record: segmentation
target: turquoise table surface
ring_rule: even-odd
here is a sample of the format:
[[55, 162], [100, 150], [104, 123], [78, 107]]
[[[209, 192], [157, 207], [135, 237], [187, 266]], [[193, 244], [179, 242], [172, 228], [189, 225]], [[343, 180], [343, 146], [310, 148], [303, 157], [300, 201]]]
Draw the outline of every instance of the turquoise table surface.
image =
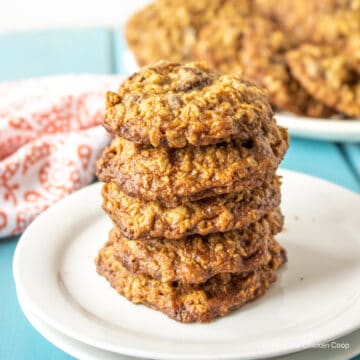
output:
[[[0, 81], [4, 81], [55, 74], [76, 73], [113, 73], [126, 74], [122, 56], [125, 46], [122, 31], [113, 31], [103, 28], [57, 30], [26, 33], [0, 34]], [[12, 273], [12, 260], [18, 237], [4, 239], [0, 239], [0, 360], [15, 359], [56, 359], [63, 360], [72, 358], [52, 345], [36, 332], [27, 321], [22, 313], [17, 300]], [[282, 165], [283, 168], [291, 169], [320, 177], [343, 186], [355, 192], [360, 192], [360, 145], [345, 145], [292, 138], [290, 149]]]

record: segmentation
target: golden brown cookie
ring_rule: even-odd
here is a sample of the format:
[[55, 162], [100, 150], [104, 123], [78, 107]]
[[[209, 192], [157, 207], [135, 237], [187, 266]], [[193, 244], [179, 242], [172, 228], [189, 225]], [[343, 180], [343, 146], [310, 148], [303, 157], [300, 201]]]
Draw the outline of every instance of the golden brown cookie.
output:
[[346, 45], [346, 53], [352, 65], [357, 69], [358, 73], [360, 73], [360, 32], [358, 33], [348, 37]]
[[271, 248], [272, 258], [268, 265], [249, 273], [236, 274], [226, 273], [217, 275], [202, 284], [185, 284], [178, 282], [161, 282], [149, 276], [129, 272], [115, 257], [114, 244], [110, 240], [100, 251], [96, 260], [97, 272], [108, 280], [111, 286], [120, 294], [136, 304], [143, 304], [162, 312], [172, 319], [183, 322], [207, 322], [238, 308], [246, 303], [255, 299], [264, 294], [270, 286], [276, 279], [276, 271], [286, 260], [286, 253], [275, 240]]
[[122, 83], [117, 93], [108, 92], [107, 97], [107, 109], [104, 121], [105, 128], [110, 132], [140, 144], [150, 144], [154, 146], [165, 145], [176, 148], [180, 148], [190, 144], [196, 146], [212, 144], [235, 138], [246, 140], [261, 129], [261, 127], [270, 122], [273, 114], [265, 93], [255, 85], [242, 81], [239, 75], [222, 75], [212, 70], [204, 63], [198, 62], [183, 64], [160, 62], [142, 69]]
[[188, 61], [192, 59], [192, 49], [197, 40], [198, 31], [216, 17], [237, 13], [238, 14], [245, 14], [249, 12], [251, 0], [198, 0], [194, 1], [188, 0], [157, 0], [152, 3], [143, 9], [137, 12], [131, 17], [126, 26], [126, 37], [128, 45], [135, 56], [139, 65], [146, 65], [162, 59], [178, 62]]
[[225, 194], [192, 202], [188, 202], [176, 207], [169, 207], [157, 201], [146, 201], [140, 198], [129, 196], [113, 183], [104, 184], [102, 192], [103, 198], [103, 208], [111, 218], [121, 233], [129, 239], [139, 240], [161, 238], [176, 239], [193, 234], [205, 235], [210, 233], [227, 231], [242, 228], [258, 220], [280, 204], [280, 181], [278, 177], [274, 177], [252, 190], [245, 190], [241, 192]]
[[319, 46], [306, 44], [287, 54], [287, 60], [293, 74], [309, 92], [316, 98], [343, 113], [350, 116], [356, 117], [360, 117], [360, 78], [359, 74], [342, 51], [334, 47], [326, 46]]
[[342, 37], [354, 32], [358, 29], [356, 12], [360, 4], [359, 0], [276, 0], [254, 0], [254, 6], [256, 12], [274, 20], [282, 27], [288, 36], [302, 42], [317, 41], [322, 43], [326, 41], [331, 43]]
[[316, 99], [308, 93], [292, 75], [286, 62], [285, 55], [294, 45], [289, 39], [290, 37], [278, 28], [274, 23], [262, 18], [254, 18], [251, 25], [247, 29], [244, 36], [242, 58], [245, 77], [254, 81], [268, 90], [270, 101], [279, 109], [289, 111], [301, 115], [316, 117], [328, 117], [336, 112]]
[[202, 283], [215, 275], [228, 272], [233, 273], [249, 272], [267, 264], [270, 258], [269, 245], [274, 235], [281, 231], [283, 223], [281, 212], [278, 208], [257, 222], [253, 223], [244, 229], [206, 235], [207, 236], [194, 235], [176, 240], [160, 239], [155, 239], [144, 241], [130, 240], [121, 235], [116, 226], [110, 234], [110, 239], [114, 245], [116, 259], [132, 273], [145, 274], [161, 281], [179, 281], [185, 283]]
[[344, 1], [342, 5], [337, 7], [331, 11], [320, 11], [317, 16], [308, 18], [306, 26], [307, 26], [309, 35], [309, 40], [321, 44], [325, 43], [332, 47], [333, 44], [355, 34], [360, 33], [360, 0], [347, 0], [349, 1]]
[[243, 32], [247, 22], [246, 18], [238, 16], [233, 16], [229, 17], [224, 17], [216, 18], [213, 20], [199, 32], [199, 36], [197, 41], [194, 46], [194, 58], [198, 60], [205, 60], [212, 68], [225, 73], [236, 73], [240, 75], [243, 71], [241, 59], [242, 43]]
[[189, 146], [185, 148], [177, 149], [162, 147], [141, 146], [120, 137], [114, 139], [110, 146], [104, 150], [103, 154], [97, 165], [97, 176], [101, 182], [115, 182], [122, 191], [131, 196], [140, 197], [148, 201], [154, 200], [166, 203], [170, 207], [183, 203], [230, 192], [238, 192], [255, 188], [273, 176], [288, 147], [288, 133], [284, 128], [278, 127], [274, 121], [265, 133], [261, 133], [246, 142], [235, 140], [230, 142], [200, 147]]

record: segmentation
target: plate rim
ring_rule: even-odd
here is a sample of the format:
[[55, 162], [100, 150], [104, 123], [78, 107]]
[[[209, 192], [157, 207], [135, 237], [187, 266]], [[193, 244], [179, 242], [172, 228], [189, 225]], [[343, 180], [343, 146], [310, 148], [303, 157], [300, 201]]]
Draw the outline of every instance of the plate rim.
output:
[[[151, 350], [136, 349], [130, 346], [119, 345], [115, 347], [97, 340], [89, 340], [88, 336], [76, 333], [76, 331], [70, 330], [47, 314], [42, 312], [38, 305], [34, 304], [32, 299], [28, 295], [21, 282], [21, 277], [19, 267], [22, 245], [26, 240], [24, 240], [33, 229], [31, 224], [21, 237], [15, 251], [13, 263], [13, 272], [16, 285], [28, 300], [28, 304], [29, 310], [41, 320], [61, 333], [76, 340], [94, 347], [100, 348], [108, 351], [130, 356], [160, 359], [218, 359], [219, 353], [212, 356], [200, 354], [191, 355], [190, 353], [177, 354], [165, 352], [151, 352]], [[290, 346], [283, 346], [279, 349], [260, 354], [257, 353], [247, 358], [261, 358], [288, 354], [305, 349], [313, 344], [314, 340], [306, 344], [301, 344]], [[331, 334], [326, 334], [315, 341], [324, 342], [328, 342], [348, 334], [360, 328], [360, 319], [356, 322], [349, 325], [342, 324], [341, 328]], [[279, 169], [279, 174], [282, 176], [289, 174], [296, 176], [300, 176], [325, 183], [355, 196], [360, 200], [360, 195], [353, 191], [323, 179], [310, 175], [284, 169]], [[100, 188], [101, 183], [95, 183], [80, 190], [66, 198], [60, 201], [38, 217], [33, 223], [41, 222], [43, 215], [49, 211], [56, 211], [56, 207], [61, 203], [70, 202], [78, 197], [94, 188]], [[242, 356], [240, 348], [236, 353], [228, 353], [221, 358], [225, 359], [238, 359]], [[360, 302], [358, 301], [358, 306], [360, 312]], [[159, 345], [164, 342], [160, 340]]]
[[277, 112], [275, 117], [279, 125], [287, 128], [292, 136], [316, 140], [349, 143], [360, 143], [360, 119], [324, 119], [304, 117], [298, 116], [290, 113], [282, 112]]
[[[90, 354], [91, 351], [101, 352], [101, 359], [115, 360], [115, 356], [119, 360], [138, 360], [136, 359], [130, 359], [127, 355], [111, 353], [105, 350], [83, 343], [60, 332], [34, 315], [27, 307], [25, 298], [17, 288], [16, 291], [20, 307], [26, 319], [37, 332], [45, 339], [54, 346], [69, 355], [84, 360], [98, 360], [100, 354]], [[109, 353], [114, 356], [109, 357], [104, 357], [104, 353]], [[120, 355], [124, 358], [119, 358]], [[77, 346], [80, 345], [80, 348]]]
[[[88, 354], [88, 351], [96, 350], [96, 352], [101, 352], [101, 359], [114, 360], [114, 356], [118, 360], [146, 360], [144, 359], [129, 357], [125, 355], [117, 353], [110, 353], [112, 356], [108, 358], [104, 356], [108, 351], [94, 347], [71, 338], [50, 327], [50, 326], [39, 319], [27, 309], [21, 296], [17, 290], [17, 294], [19, 298], [19, 304], [24, 315], [27, 320], [40, 335], [54, 346], [72, 356], [84, 360], [99, 360], [98, 356], [94, 357], [93, 354]], [[306, 349], [296, 353], [292, 353], [285, 356], [284, 360], [290, 360], [290, 356], [298, 360], [307, 360], [311, 354], [312, 349]], [[68, 345], [67, 341], [75, 342], [76, 344], [81, 344], [81, 348], [90, 348], [84, 352], [78, 349], [74, 350], [74, 345]], [[329, 359], [338, 359], [338, 356], [333, 356], [338, 350], [335, 349], [331, 351]], [[360, 339], [360, 330], [356, 330], [347, 336], [356, 336]], [[349, 355], [352, 356], [350, 357], [357, 356], [358, 352], [356, 351]], [[340, 337], [335, 339], [339, 340], [349, 340]], [[50, 330], [52, 336], [48, 336]], [[65, 343], [65, 346], [61, 345]], [[69, 347], [71, 348], [69, 352]]]

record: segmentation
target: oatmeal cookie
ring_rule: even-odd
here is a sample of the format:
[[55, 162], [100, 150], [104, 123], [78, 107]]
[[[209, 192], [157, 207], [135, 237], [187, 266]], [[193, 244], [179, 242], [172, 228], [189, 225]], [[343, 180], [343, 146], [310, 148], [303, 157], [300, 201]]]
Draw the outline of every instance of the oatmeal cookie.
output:
[[269, 215], [241, 230], [230, 231], [223, 233], [216, 233], [204, 236], [194, 235], [176, 240], [160, 239], [154, 239], [146, 241], [130, 240], [121, 235], [116, 226], [110, 234], [110, 239], [114, 245], [116, 259], [132, 273], [145, 274], [161, 281], [179, 281], [185, 283], [202, 283], [220, 273], [237, 273], [253, 271], [263, 265], [267, 264], [271, 256], [268, 249], [269, 244], [272, 240], [273, 235], [281, 231], [283, 222], [280, 210], [273, 210]]
[[249, 13], [251, 0], [199, 0], [195, 1], [187, 0], [157, 0], [133, 15], [127, 23], [125, 33], [128, 45], [135, 56], [139, 65], [143, 66], [162, 59], [178, 62], [183, 62], [191, 60], [193, 47], [197, 40], [197, 36], [200, 29], [216, 17], [220, 17], [235, 13], [240, 15]]
[[280, 204], [280, 181], [279, 177], [274, 177], [253, 190], [245, 190], [241, 192], [221, 195], [192, 202], [188, 202], [176, 207], [168, 207], [164, 204], [157, 201], [146, 201], [140, 198], [129, 196], [113, 183], [108, 183], [103, 186], [102, 194], [103, 198], [103, 208], [123, 235], [130, 239], [137, 240], [154, 239], [159, 238], [176, 239], [193, 234], [205, 235], [210, 233], [227, 231], [241, 228], [258, 220]]
[[313, 41], [322, 42], [327, 41], [331, 43], [358, 30], [359, 20], [358, 13], [360, 2], [359, 0], [278, 0], [254, 0], [254, 5], [256, 12], [276, 21], [292, 39], [297, 39], [297, 41], [306, 42]]
[[309, 41], [316, 42], [320, 44], [327, 44], [331, 46], [335, 43], [347, 38], [348, 37], [360, 33], [360, 0], [349, 0], [347, 6], [342, 6], [332, 11], [325, 13], [323, 12], [314, 17], [308, 19], [306, 24], [309, 35]]
[[266, 95], [263, 91], [253, 84], [242, 81], [239, 75], [222, 75], [212, 70], [204, 63], [198, 62], [183, 64], [169, 63], [163, 61], [142, 69], [122, 83], [117, 93], [109, 92], [107, 96], [107, 109], [104, 121], [105, 128], [110, 132], [137, 143], [154, 146], [165, 145], [171, 147], [180, 148], [190, 144], [196, 146], [212, 144], [235, 138], [243, 140], [248, 139], [265, 125], [271, 121], [273, 114]]
[[347, 42], [346, 48], [347, 54], [352, 64], [356, 69], [359, 74], [360, 74], [360, 32], [357, 34], [352, 34], [354, 35], [348, 37]]
[[316, 117], [328, 117], [336, 112], [310, 95], [292, 75], [286, 62], [285, 55], [294, 45], [289, 41], [289, 37], [273, 23], [267, 20], [260, 18], [254, 18], [244, 35], [243, 42], [243, 46], [242, 59], [245, 77], [254, 81], [268, 90], [270, 100], [277, 108], [295, 113], [301, 115]]
[[120, 137], [115, 138], [109, 147], [105, 149], [101, 158], [97, 164], [97, 175], [99, 180], [103, 182], [115, 182], [121, 190], [131, 196], [140, 197], [145, 200], [150, 201], [154, 200], [166, 203], [167, 207], [176, 206], [183, 203], [230, 192], [238, 192], [255, 188], [261, 185], [266, 179], [270, 179], [274, 174], [288, 147], [288, 133], [284, 128], [278, 127], [274, 121], [266, 132], [258, 135], [245, 142], [234, 140], [228, 143], [224, 143], [202, 147], [189, 146], [185, 148], [177, 149], [162, 147], [155, 148], [148, 146], [141, 146]]
[[350, 116], [356, 117], [360, 117], [360, 78], [359, 74], [342, 52], [331, 46], [318, 46], [309, 44], [305, 44], [293, 51], [287, 53], [287, 60], [293, 74], [309, 92], [316, 98], [343, 113]]
[[245, 27], [247, 23], [247, 19], [243, 17], [235, 17], [233, 16], [229, 18], [216, 18], [201, 30], [197, 41], [194, 47], [194, 58], [198, 60], [205, 60], [212, 68], [225, 73], [236, 73], [241, 75], [243, 71], [241, 59], [242, 43], [242, 39]]
[[246, 303], [255, 299], [264, 294], [270, 286], [276, 279], [276, 271], [286, 260], [286, 253], [275, 240], [271, 249], [272, 258], [268, 265], [249, 273], [234, 274], [228, 273], [219, 274], [202, 284], [188, 284], [177, 282], [162, 282], [146, 275], [130, 273], [115, 257], [114, 243], [110, 240], [100, 251], [96, 260], [97, 272], [108, 280], [111, 286], [120, 294], [136, 304], [143, 304], [162, 312], [171, 318], [181, 322], [207, 322], [238, 308]]

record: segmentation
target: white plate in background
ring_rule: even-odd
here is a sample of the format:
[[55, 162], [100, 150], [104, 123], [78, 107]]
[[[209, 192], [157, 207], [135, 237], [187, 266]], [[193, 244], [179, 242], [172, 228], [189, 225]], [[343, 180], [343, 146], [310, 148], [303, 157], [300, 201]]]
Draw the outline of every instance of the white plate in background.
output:
[[339, 142], [360, 142], [360, 119], [322, 119], [303, 117], [288, 113], [277, 113], [276, 117], [278, 124], [289, 129], [290, 135], [311, 139]]
[[99, 249], [106, 240], [111, 223], [100, 208], [100, 184], [95, 184], [77, 192], [56, 204], [37, 218], [28, 228], [20, 239], [14, 258], [14, 275], [17, 288], [26, 299], [26, 305], [30, 312], [48, 325], [67, 336], [92, 346], [126, 355], [157, 359], [249, 359], [270, 357], [305, 349], [318, 343], [332, 340], [360, 328], [360, 245], [359, 228], [360, 196], [345, 189], [320, 179], [289, 171], [280, 171], [283, 176], [283, 195], [282, 206], [286, 219], [286, 231], [278, 236], [278, 240], [288, 250], [289, 263], [281, 272], [278, 280], [264, 296], [223, 318], [208, 324], [182, 324], [169, 319], [162, 314], [140, 305], [134, 305], [116, 293], [103, 278], [97, 275], [93, 261]]

